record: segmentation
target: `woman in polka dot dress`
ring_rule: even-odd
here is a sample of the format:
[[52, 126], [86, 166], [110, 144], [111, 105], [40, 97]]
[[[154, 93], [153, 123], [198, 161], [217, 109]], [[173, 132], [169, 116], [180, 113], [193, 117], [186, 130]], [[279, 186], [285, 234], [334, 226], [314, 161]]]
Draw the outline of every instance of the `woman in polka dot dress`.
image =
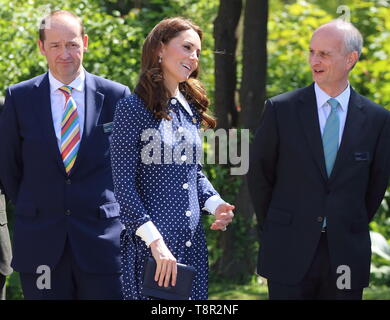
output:
[[118, 102], [115, 115], [111, 147], [111, 153], [115, 194], [120, 206], [121, 220], [125, 227], [121, 235], [121, 247], [124, 299], [151, 299], [141, 294], [144, 266], [147, 258], [152, 255], [157, 263], [155, 278], [160, 286], [176, 285], [177, 263], [192, 265], [197, 270], [190, 299], [207, 299], [208, 287], [208, 262], [205, 235], [200, 218], [201, 212], [215, 215], [215, 220], [211, 226], [212, 230], [224, 230], [232, 220], [234, 206], [223, 201], [202, 172], [199, 162], [201, 151], [201, 142], [198, 132], [201, 123], [215, 128], [215, 120], [206, 113], [209, 103], [202, 85], [197, 79], [199, 57], [201, 46], [202, 30], [190, 21], [182, 18], [169, 18], [156, 25], [147, 37], [143, 46], [141, 73], [134, 94]]

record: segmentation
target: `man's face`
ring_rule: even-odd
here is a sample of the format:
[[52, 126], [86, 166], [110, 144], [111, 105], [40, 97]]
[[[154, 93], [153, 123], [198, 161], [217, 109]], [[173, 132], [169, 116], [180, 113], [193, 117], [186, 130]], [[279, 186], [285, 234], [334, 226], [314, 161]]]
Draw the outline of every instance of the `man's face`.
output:
[[335, 90], [341, 86], [347, 83], [349, 71], [352, 67], [356, 57], [356, 53], [347, 53], [345, 47], [342, 33], [334, 28], [324, 28], [316, 31], [313, 35], [310, 45], [310, 54], [309, 61], [311, 68], [313, 80], [322, 88], [325, 89]]
[[87, 50], [88, 40], [88, 35], [81, 36], [81, 26], [75, 18], [67, 15], [59, 15], [52, 17], [49, 21], [49, 27], [45, 31], [45, 39], [42, 43], [39, 39], [38, 43], [40, 51], [46, 58], [50, 70], [55, 78], [65, 84], [68, 84], [74, 80], [80, 73], [82, 67], [83, 53]]

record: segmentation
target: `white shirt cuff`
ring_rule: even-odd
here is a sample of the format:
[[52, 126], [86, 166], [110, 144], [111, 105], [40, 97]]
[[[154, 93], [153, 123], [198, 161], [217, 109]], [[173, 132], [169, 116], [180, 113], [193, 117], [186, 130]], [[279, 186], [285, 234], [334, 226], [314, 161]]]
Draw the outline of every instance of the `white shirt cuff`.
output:
[[139, 227], [136, 231], [136, 235], [140, 237], [146, 244], [148, 248], [152, 242], [158, 239], [162, 239], [162, 236], [155, 226], [152, 221], [148, 221]]
[[218, 195], [214, 195], [207, 199], [207, 200], [205, 203], [203, 210], [205, 210], [212, 214], [215, 214], [215, 211], [217, 207], [221, 204], [227, 203]]

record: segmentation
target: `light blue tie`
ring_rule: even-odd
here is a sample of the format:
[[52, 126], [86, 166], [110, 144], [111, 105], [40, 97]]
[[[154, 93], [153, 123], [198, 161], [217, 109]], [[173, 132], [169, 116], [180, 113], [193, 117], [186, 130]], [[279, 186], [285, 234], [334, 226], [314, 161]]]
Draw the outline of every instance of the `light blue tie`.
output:
[[339, 103], [336, 99], [332, 98], [327, 101], [331, 107], [331, 111], [326, 121], [326, 122], [322, 138], [326, 168], [328, 176], [330, 176], [335, 162], [339, 145], [339, 132], [340, 122], [339, 117], [337, 111], [337, 107]]
[[[337, 107], [339, 103], [336, 99], [332, 98], [327, 101], [331, 107], [331, 111], [327, 119], [322, 137], [326, 168], [328, 176], [330, 176], [335, 162], [339, 145], [339, 132], [340, 122], [339, 117], [337, 111]], [[327, 217], [325, 217], [323, 222], [322, 229], [325, 230], [327, 223]]]

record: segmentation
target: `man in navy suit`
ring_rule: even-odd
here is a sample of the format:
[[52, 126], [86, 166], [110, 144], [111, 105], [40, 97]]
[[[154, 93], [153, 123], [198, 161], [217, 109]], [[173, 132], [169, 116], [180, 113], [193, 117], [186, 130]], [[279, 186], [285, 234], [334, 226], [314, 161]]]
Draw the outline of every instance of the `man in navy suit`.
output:
[[40, 51], [46, 57], [49, 72], [10, 87], [6, 93], [5, 107], [0, 119], [0, 178], [7, 194], [15, 205], [15, 217], [12, 266], [20, 275], [25, 299], [122, 299], [119, 242], [123, 227], [119, 220], [119, 206], [114, 197], [109, 148], [114, 110], [117, 101], [131, 93], [126, 86], [98, 77], [87, 72], [82, 67], [83, 53], [87, 50], [88, 40], [81, 21], [78, 17], [67, 11], [54, 11], [42, 21], [38, 42]]
[[349, 23], [336, 20], [317, 29], [311, 39], [309, 60], [314, 83], [308, 87], [283, 94], [268, 100], [251, 150], [250, 170], [248, 176], [249, 187], [261, 231], [261, 245], [258, 264], [258, 273], [268, 279], [269, 299], [361, 299], [363, 290], [369, 282], [371, 253], [369, 225], [383, 198], [390, 177], [390, 112], [354, 91], [348, 81], [349, 73], [359, 59], [362, 46], [362, 38], [358, 30]]

